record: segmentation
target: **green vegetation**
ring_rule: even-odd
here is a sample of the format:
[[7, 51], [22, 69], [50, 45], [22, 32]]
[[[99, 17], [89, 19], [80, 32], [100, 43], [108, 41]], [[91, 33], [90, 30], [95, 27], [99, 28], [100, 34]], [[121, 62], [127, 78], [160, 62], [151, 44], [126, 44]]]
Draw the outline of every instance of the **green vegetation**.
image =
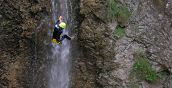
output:
[[129, 12], [127, 8], [123, 6], [119, 7], [117, 16], [118, 22], [123, 23], [127, 22], [129, 18]]
[[118, 23], [118, 25], [115, 30], [113, 34], [114, 34], [115, 37], [120, 38], [125, 34], [124, 26], [123, 28], [122, 25], [123, 27], [128, 20], [129, 18], [129, 13], [128, 8], [123, 5], [118, 3], [117, 0], [107, 0], [107, 17], [109, 21], [114, 21], [112, 20], [116, 19]]
[[125, 21], [126, 22], [128, 20], [129, 16], [129, 12], [127, 8], [125, 6], [118, 4], [116, 0], [107, 0], [107, 18], [110, 20], [112, 20], [116, 18], [118, 21], [123, 21], [121, 22]]
[[153, 68], [151, 66], [147, 59], [143, 54], [139, 53], [137, 54], [136, 55], [136, 61], [133, 66], [133, 70], [135, 74], [136, 72], [136, 77], [137, 75], [139, 79], [140, 78], [149, 82], [155, 82], [157, 79], [157, 74]]
[[124, 28], [118, 25], [115, 30], [113, 34], [114, 34], [115, 37], [120, 38], [123, 36], [124, 36], [125, 32]]
[[107, 6], [108, 4], [107, 9], [107, 18], [111, 20], [114, 19], [117, 14], [118, 10], [117, 12], [118, 7], [117, 6], [117, 2], [114, 0], [107, 0]]

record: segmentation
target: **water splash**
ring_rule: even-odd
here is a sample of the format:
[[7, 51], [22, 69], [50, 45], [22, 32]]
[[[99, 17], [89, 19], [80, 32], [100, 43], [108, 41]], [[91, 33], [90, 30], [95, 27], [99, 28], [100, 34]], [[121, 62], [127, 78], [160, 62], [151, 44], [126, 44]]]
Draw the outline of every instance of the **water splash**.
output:
[[[69, 61], [70, 57], [69, 54], [70, 56], [70, 50], [69, 52], [70, 46], [70, 42], [68, 40], [64, 40], [62, 43], [62, 45], [53, 45], [52, 53], [54, 53], [51, 56], [51, 60], [52, 58], [54, 63], [52, 63], [51, 68], [49, 74], [49, 80], [48, 87], [51, 88], [69, 88], [69, 77], [70, 65]], [[57, 16], [58, 16], [62, 15], [63, 17], [63, 21], [66, 22], [67, 22], [68, 16], [67, 0], [51, 0], [52, 4], [52, 16], [54, 23], [57, 21]], [[68, 30], [66, 28], [64, 31], [65, 34], [68, 34]]]

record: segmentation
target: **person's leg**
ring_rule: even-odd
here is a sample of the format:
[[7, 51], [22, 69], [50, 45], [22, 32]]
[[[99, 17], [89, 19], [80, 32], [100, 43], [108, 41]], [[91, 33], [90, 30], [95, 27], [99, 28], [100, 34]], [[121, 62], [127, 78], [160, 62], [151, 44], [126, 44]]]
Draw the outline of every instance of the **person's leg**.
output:
[[69, 40], [71, 40], [71, 39], [68, 35], [64, 35], [65, 38]]
[[61, 39], [62, 42], [66, 37], [66, 39], [71, 40], [71, 38], [69, 36], [65, 35], [63, 35]]

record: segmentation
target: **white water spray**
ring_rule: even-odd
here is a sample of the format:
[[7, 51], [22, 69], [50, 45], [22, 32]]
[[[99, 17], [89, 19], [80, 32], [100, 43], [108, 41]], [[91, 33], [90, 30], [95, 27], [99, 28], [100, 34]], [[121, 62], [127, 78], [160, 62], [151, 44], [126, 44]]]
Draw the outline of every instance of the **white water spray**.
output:
[[[70, 50], [70, 44], [69, 40], [67, 40], [65, 39], [62, 43], [61, 45], [53, 45], [52, 53], [53, 53], [51, 57], [52, 58], [54, 63], [52, 63], [51, 67], [50, 72], [47, 73], [49, 73], [49, 77], [48, 88], [69, 88], [69, 77], [70, 65], [69, 61], [70, 57], [69, 55], [70, 53], [69, 48]], [[67, 0], [51, 0], [52, 4], [52, 16], [54, 23], [57, 21], [57, 17], [60, 15], [62, 15], [64, 23], [65, 21], [66, 23], [69, 16], [68, 15]], [[63, 33], [68, 35], [68, 31], [66, 28]]]

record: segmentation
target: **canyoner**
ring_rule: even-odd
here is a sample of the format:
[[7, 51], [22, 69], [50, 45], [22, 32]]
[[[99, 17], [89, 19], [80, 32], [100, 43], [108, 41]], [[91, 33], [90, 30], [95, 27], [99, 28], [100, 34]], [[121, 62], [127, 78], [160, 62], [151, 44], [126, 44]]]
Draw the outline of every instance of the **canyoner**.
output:
[[57, 44], [62, 44], [62, 42], [65, 38], [69, 40], [71, 40], [71, 37], [67, 36], [69, 35], [63, 34], [63, 31], [66, 27], [66, 23], [64, 22], [63, 21], [62, 15], [61, 17], [60, 15], [54, 27], [53, 35], [52, 39], [52, 43]]

